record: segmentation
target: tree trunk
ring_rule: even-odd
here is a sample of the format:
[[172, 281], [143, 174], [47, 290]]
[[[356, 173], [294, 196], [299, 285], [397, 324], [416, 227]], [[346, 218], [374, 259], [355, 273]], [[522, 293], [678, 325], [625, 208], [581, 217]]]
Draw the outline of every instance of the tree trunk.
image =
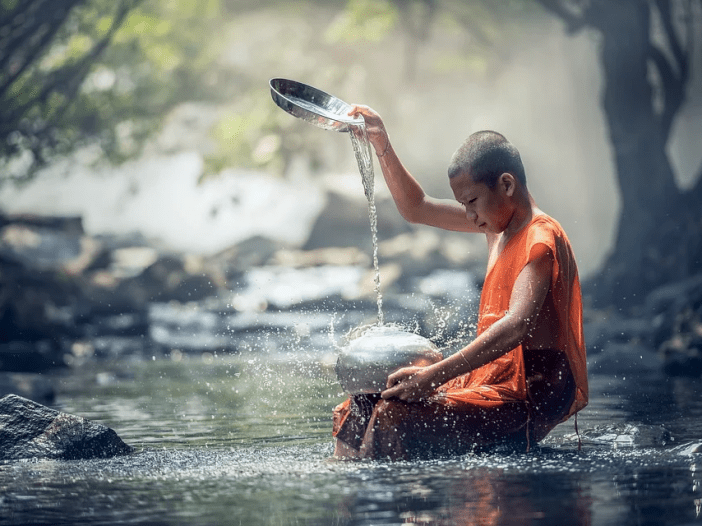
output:
[[605, 83], [603, 97], [604, 109], [615, 157], [615, 164], [621, 199], [621, 208], [615, 246], [599, 275], [589, 282], [586, 289], [597, 304], [625, 307], [641, 303], [646, 292], [658, 285], [690, 274], [699, 255], [700, 224], [700, 207], [681, 193], [676, 184], [674, 173], [666, 152], [667, 134], [655, 109], [654, 96], [649, 78], [650, 16], [648, 3], [636, 0], [620, 1], [609, 5], [606, 14], [597, 24], [603, 36], [602, 61]]

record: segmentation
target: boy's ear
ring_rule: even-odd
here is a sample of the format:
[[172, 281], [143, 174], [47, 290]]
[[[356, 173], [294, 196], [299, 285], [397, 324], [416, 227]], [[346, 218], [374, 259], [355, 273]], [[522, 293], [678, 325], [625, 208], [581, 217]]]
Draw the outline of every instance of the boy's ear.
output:
[[507, 172], [501, 174], [499, 179], [499, 183], [507, 196], [512, 197], [516, 189], [516, 181], [513, 175]]

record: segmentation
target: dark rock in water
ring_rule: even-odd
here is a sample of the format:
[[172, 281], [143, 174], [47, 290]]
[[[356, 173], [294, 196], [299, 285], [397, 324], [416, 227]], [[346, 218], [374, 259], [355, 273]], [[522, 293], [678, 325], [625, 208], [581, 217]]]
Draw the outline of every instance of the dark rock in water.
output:
[[18, 395], [43, 404], [50, 404], [54, 402], [55, 396], [55, 391], [53, 381], [49, 378], [41, 374], [29, 373], [0, 373], [0, 398], [10, 394]]
[[702, 273], [684, 281], [656, 289], [648, 296], [646, 304], [653, 319], [654, 343], [663, 359], [665, 372], [673, 376], [684, 376], [699, 377], [702, 373]]
[[602, 311], [600, 312], [588, 312], [584, 313], [583, 328], [588, 354], [596, 354], [603, 351], [610, 344], [633, 344], [651, 346], [652, 336], [651, 320], [645, 317], [625, 318], [613, 312]]
[[685, 318], [691, 319], [690, 314], [696, 313], [698, 320], [702, 313], [702, 273], [685, 280], [654, 289], [647, 297], [645, 305], [647, 312], [653, 320], [654, 339], [653, 343], [656, 347], [686, 328], [684, 325], [688, 325], [687, 330], [691, 330]]
[[80, 216], [44, 216], [33, 214], [16, 214], [4, 215], [0, 214], [0, 228], [10, 224], [51, 229], [79, 235], [84, 234], [82, 219]]
[[217, 290], [216, 280], [206, 273], [196, 274], [189, 272], [183, 259], [174, 255], [166, 255], [159, 258], [139, 275], [133, 278], [125, 279], [120, 283], [115, 292], [118, 295], [124, 296], [141, 305], [154, 301], [174, 301], [183, 302], [198, 301], [216, 294]]
[[689, 337], [685, 337], [685, 335], [679, 335], [666, 341], [658, 348], [664, 362], [664, 371], [671, 376], [679, 376], [698, 377], [702, 375], [702, 336], [696, 335]]
[[133, 448], [122, 441], [115, 431], [105, 426], [80, 417], [57, 411], [17, 395], [8, 395], [0, 399], [0, 461], [37, 458], [66, 460], [105, 458], [133, 453]]
[[652, 349], [646, 346], [635, 344], [611, 342], [605, 345], [601, 353], [592, 356], [588, 356], [588, 371], [592, 373], [618, 375], [634, 375], [642, 371], [657, 371], [661, 369], [661, 360]]
[[[4, 219], [5, 225], [0, 227], [0, 259], [18, 264], [31, 271], [41, 271], [60, 272], [72, 275], [79, 274], [92, 265], [103, 251], [100, 243], [93, 238], [84, 235], [80, 217], [46, 217], [32, 216], [33, 221], [25, 220], [20, 217], [15, 216]], [[0, 224], [4, 220], [0, 216]]]

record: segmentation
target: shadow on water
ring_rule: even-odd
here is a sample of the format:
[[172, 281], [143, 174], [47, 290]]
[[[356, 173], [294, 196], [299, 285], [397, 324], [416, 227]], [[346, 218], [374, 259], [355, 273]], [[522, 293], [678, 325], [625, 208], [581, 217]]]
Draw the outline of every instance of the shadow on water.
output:
[[139, 451], [131, 456], [106, 460], [12, 462], [0, 466], [0, 524], [299, 524], [324, 525], [419, 524], [463, 525], [548, 524], [701, 524], [702, 472], [702, 406], [699, 381], [669, 379], [657, 376], [633, 379], [593, 376], [591, 405], [577, 418], [583, 446], [579, 452], [572, 421], [561, 425], [538, 447], [529, 452], [497, 451], [441, 460], [393, 463], [379, 462], [356, 463], [331, 461], [330, 411], [344, 397], [334, 378], [330, 356], [312, 351], [301, 358], [283, 353], [244, 353], [236, 356], [178, 355], [168, 358], [85, 365], [61, 376], [58, 403], [61, 409], [108, 424]]

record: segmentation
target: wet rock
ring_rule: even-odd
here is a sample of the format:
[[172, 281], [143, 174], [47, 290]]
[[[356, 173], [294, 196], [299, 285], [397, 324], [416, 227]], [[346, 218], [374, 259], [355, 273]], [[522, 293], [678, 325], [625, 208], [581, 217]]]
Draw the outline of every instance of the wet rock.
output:
[[666, 341], [659, 347], [659, 351], [664, 363], [663, 367], [665, 372], [672, 376], [679, 376], [698, 377], [702, 375], [702, 336], [680, 334]]
[[654, 333], [654, 345], [658, 346], [679, 332], [683, 327], [686, 318], [691, 319], [690, 313], [696, 312], [698, 317], [702, 314], [702, 273], [688, 279], [657, 288], [648, 295], [645, 302], [646, 313], [652, 320], [652, 326]]
[[0, 399], [0, 461], [37, 458], [67, 460], [103, 458], [129, 454], [134, 451], [132, 447], [124, 443], [114, 430], [81, 417], [61, 412], [16, 395], [8, 395]]
[[115, 294], [130, 298], [142, 307], [153, 301], [174, 301], [183, 302], [198, 301], [213, 295], [218, 291], [216, 279], [204, 272], [200, 273], [193, 273], [187, 267], [187, 263], [183, 258], [176, 255], [161, 256], [138, 276], [121, 281], [115, 290]]
[[664, 362], [664, 371], [670, 375], [699, 377], [702, 373], [702, 273], [689, 279], [654, 290], [647, 298], [646, 306], [652, 318], [653, 340]]
[[214, 266], [221, 268], [229, 281], [237, 277], [243, 272], [251, 268], [262, 266], [267, 264], [278, 250], [283, 248], [281, 243], [262, 236], [253, 236], [212, 256], [207, 261]]
[[609, 344], [626, 344], [630, 343], [652, 347], [649, 352], [653, 350], [652, 341], [653, 331], [650, 319], [645, 317], [627, 318], [613, 312], [605, 311], [591, 312], [584, 313], [583, 330], [588, 353], [595, 354], [602, 352]]
[[598, 425], [591, 429], [583, 430], [581, 434], [581, 440], [585, 443], [600, 445], [610, 445], [613, 447], [661, 447], [671, 442], [672, 435], [669, 430], [660, 425], [633, 424], [627, 423], [625, 424], [608, 424]]
[[80, 218], [70, 218], [70, 221], [61, 221], [62, 218], [45, 218], [40, 222], [38, 217], [32, 222], [5, 218], [5, 226], [0, 227], [0, 258], [6, 261], [11, 261], [31, 270], [63, 272], [73, 275], [80, 273], [91, 265], [101, 252], [100, 242], [84, 235]]
[[[303, 248], [305, 251], [325, 247], [336, 247], [355, 246], [370, 251], [372, 246], [367, 203], [364, 199], [354, 199], [335, 192], [329, 192], [326, 206], [317, 219]], [[403, 220], [392, 203], [385, 203], [382, 199], [377, 199], [378, 235], [380, 239], [393, 237], [401, 233], [410, 231], [411, 227]]]
[[77, 298], [81, 296], [80, 289], [70, 277], [50, 271], [40, 271], [21, 266], [16, 262], [8, 262], [0, 257], [0, 342], [7, 342], [15, 340], [34, 341], [53, 338], [58, 334], [68, 334], [75, 328], [73, 308]]
[[612, 375], [634, 375], [643, 371], [659, 371], [662, 366], [662, 362], [660, 358], [650, 347], [638, 344], [610, 342], [604, 345], [602, 352], [588, 357], [588, 372], [594, 373]]
[[50, 404], [54, 402], [55, 396], [55, 391], [53, 381], [49, 378], [41, 374], [27, 373], [0, 373], [0, 398], [10, 394], [15, 394], [39, 403], [46, 404]]
[[78, 235], [84, 234], [81, 216], [45, 216], [33, 214], [12, 214], [4, 215], [0, 214], [0, 228], [10, 224], [19, 225], [57, 230]]

